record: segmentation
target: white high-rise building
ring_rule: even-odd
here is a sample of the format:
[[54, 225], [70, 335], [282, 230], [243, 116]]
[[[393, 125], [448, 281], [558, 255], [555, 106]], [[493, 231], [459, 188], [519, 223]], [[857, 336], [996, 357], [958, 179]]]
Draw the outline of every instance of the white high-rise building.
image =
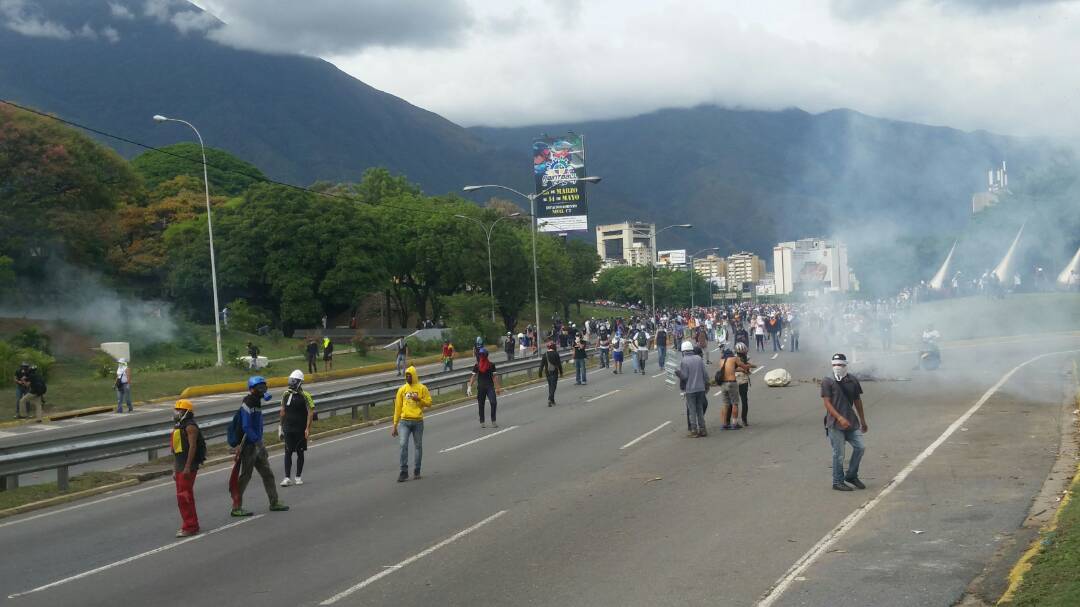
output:
[[848, 266], [847, 246], [837, 241], [817, 238], [808, 238], [792, 242], [779, 243], [773, 249], [775, 286], [775, 294], [788, 294], [792, 293], [813, 294], [828, 292], [846, 292], [851, 290], [851, 273]]
[[619, 265], [647, 265], [655, 261], [656, 241], [656, 228], [654, 223], [634, 222], [627, 222], [618, 224], [596, 225], [596, 242], [597, 252], [604, 267], [609, 267]]

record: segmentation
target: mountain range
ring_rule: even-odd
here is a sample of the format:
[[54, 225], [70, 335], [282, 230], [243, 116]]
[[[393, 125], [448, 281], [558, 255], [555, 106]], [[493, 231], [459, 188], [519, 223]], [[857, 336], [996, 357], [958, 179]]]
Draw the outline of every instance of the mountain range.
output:
[[[603, 183], [589, 187], [590, 225], [627, 219], [696, 225], [694, 229], [664, 233], [659, 248], [720, 247], [722, 251], [750, 250], [768, 257], [775, 242], [817, 235], [875, 239], [957, 230], [969, 218], [971, 193], [985, 189], [986, 171], [1007, 158], [1014, 181], [1053, 153], [1045, 142], [887, 120], [844, 109], [815, 114], [799, 110], [759, 111], [708, 106], [663, 110], [623, 119], [505, 128], [466, 128], [368, 85], [318, 58], [241, 51], [207, 39], [204, 29], [189, 27], [193, 16], [213, 25], [196, 6], [184, 2], [150, 3], [134, 0], [30, 0], [14, 4], [22, 13], [0, 13], [0, 96], [131, 140], [158, 146], [192, 138], [178, 124], [156, 125], [150, 116], [165, 113], [197, 124], [209, 146], [224, 149], [261, 168], [270, 178], [305, 185], [319, 180], [356, 181], [367, 167], [385, 166], [419, 184], [429, 194], [452, 192], [469, 183], [501, 183], [527, 191], [531, 186], [530, 146], [534, 136], [572, 131], [585, 134], [588, 172], [603, 177]], [[143, 149], [111, 138], [100, 139], [128, 157]]]

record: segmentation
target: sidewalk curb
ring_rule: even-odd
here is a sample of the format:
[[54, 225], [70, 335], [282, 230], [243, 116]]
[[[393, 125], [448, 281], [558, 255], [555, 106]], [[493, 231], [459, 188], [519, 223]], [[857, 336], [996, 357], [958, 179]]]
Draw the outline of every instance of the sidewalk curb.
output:
[[65, 494], [50, 498], [17, 506], [0, 511], [0, 519], [77, 500], [140, 484], [139, 480], [133, 478], [118, 482], [89, 489], [75, 493]]
[[[1061, 514], [1071, 501], [1074, 494], [1080, 486], [1080, 464], [1078, 464], [1068, 485], [1050, 520], [1040, 528], [1036, 537], [1011, 569], [1008, 576], [1008, 586], [995, 605], [1006, 605], [1011, 604], [1023, 582], [1025, 574], [1034, 566], [1032, 562], [1043, 550], [1046, 546], [1045, 537], [1056, 530]], [[1080, 408], [1080, 368], [1074, 360], [1073, 372], [1074, 404]]]

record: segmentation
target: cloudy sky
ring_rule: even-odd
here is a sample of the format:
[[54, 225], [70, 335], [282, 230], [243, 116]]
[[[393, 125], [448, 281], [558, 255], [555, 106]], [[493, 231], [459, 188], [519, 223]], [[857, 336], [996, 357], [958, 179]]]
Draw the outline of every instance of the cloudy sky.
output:
[[[684, 107], [704, 103], [759, 109], [799, 107], [815, 112], [843, 106], [883, 117], [1012, 134], [1051, 135], [1080, 140], [1080, 66], [1080, 1], [1046, 0], [549, 0], [545, 2], [510, 0], [196, 0], [227, 24], [206, 34], [228, 45], [274, 52], [299, 52], [323, 57], [363, 81], [467, 126], [480, 124], [504, 126], [634, 115], [665, 107]], [[145, 0], [148, 7], [176, 0]]]

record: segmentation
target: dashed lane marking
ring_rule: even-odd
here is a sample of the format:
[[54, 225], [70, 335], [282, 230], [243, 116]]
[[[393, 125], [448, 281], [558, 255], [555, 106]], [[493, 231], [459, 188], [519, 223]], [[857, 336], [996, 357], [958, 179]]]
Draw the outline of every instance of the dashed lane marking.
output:
[[440, 453], [445, 453], [453, 451], [494, 437], [518, 428], [520, 426], [514, 425], [501, 430], [466, 442], [446, 449], [440, 450]]
[[585, 403], [590, 403], [595, 401], [606, 397], [612, 395], [621, 391], [620, 389], [616, 389], [586, 400]]
[[653, 429], [648, 431], [627, 443], [619, 448], [620, 450], [624, 450], [630, 447], [672, 423], [671, 421], [666, 421]]

